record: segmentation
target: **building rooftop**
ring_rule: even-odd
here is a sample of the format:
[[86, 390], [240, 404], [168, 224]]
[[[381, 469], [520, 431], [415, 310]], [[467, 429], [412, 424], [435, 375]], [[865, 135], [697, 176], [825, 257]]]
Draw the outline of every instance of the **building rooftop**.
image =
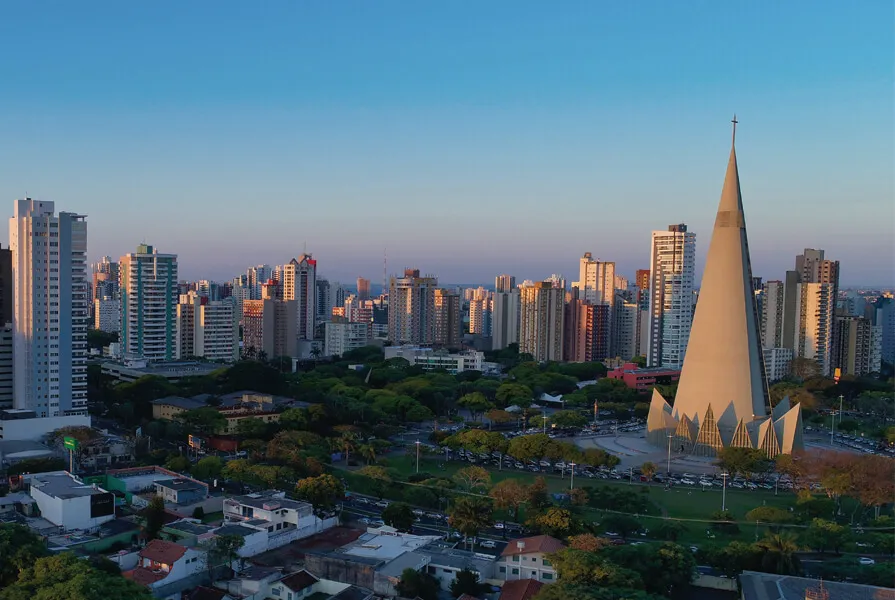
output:
[[354, 556], [372, 558], [383, 560], [390, 560], [406, 552], [413, 551], [437, 539], [437, 536], [422, 536], [398, 533], [394, 528], [385, 527], [377, 529], [369, 528], [368, 532], [362, 535], [353, 543], [342, 547], [342, 552]]
[[[739, 577], [742, 589], [742, 600], [804, 600], [808, 589], [815, 589], [819, 586], [820, 582], [814, 579], [748, 571], [744, 571]], [[830, 600], [895, 600], [895, 589], [884, 588], [858, 584], [823, 581], [823, 588], [828, 591]]]
[[108, 492], [91, 484], [85, 484], [75, 478], [65, 471], [61, 473], [49, 473], [33, 476], [30, 481], [31, 486], [50, 496], [61, 499], [66, 499], [103, 494]]
[[211, 532], [214, 528], [214, 526], [208, 525], [187, 520], [179, 520], [166, 525], [165, 528], [180, 532], [191, 534], [196, 536]]
[[177, 491], [206, 490], [205, 486], [191, 479], [185, 479], [178, 478], [174, 479], [167, 479], [155, 481], [155, 485], [161, 487]]
[[421, 548], [420, 552], [427, 555], [431, 558], [431, 564], [459, 569], [471, 568], [480, 572], [485, 572], [488, 565], [495, 561], [496, 557], [454, 548], [446, 547], [434, 543]]
[[282, 492], [278, 492], [273, 490], [267, 490], [260, 492], [246, 495], [230, 497], [228, 501], [255, 508], [262, 510], [274, 510], [280, 508], [298, 510], [310, 510], [311, 506], [309, 503], [290, 499], [281, 496]]
[[533, 536], [533, 537], [513, 539], [509, 541], [501, 556], [508, 556], [532, 553], [550, 553], [558, 551], [566, 547], [560, 540], [546, 535]]
[[499, 600], [529, 600], [535, 596], [545, 584], [535, 579], [520, 579], [505, 582], [501, 590]]
[[241, 579], [251, 581], [260, 581], [272, 576], [277, 575], [281, 572], [280, 568], [252, 565], [239, 572], [238, 577]]
[[259, 530], [237, 524], [225, 525], [215, 530], [214, 532], [216, 536], [235, 535], [240, 537], [244, 537], [258, 533]]
[[429, 556], [419, 552], [406, 552], [396, 557], [389, 562], [378, 569], [379, 574], [387, 577], [400, 578], [404, 570], [409, 569], [418, 570], [423, 566], [429, 563]]
[[169, 396], [151, 401], [151, 404], [156, 405], [165, 405], [172, 406], [186, 410], [193, 410], [207, 406], [207, 404], [194, 399], [186, 398], [178, 396]]
[[172, 565], [186, 553], [186, 547], [175, 543], [156, 539], [151, 541], [138, 553], [141, 558], [145, 558], [163, 564]]
[[306, 570], [302, 570], [295, 573], [285, 576], [280, 582], [294, 592], [299, 592], [315, 584], [319, 579]]
[[373, 595], [371, 592], [357, 586], [353, 585], [345, 589], [335, 595], [331, 596], [330, 600], [365, 600]]

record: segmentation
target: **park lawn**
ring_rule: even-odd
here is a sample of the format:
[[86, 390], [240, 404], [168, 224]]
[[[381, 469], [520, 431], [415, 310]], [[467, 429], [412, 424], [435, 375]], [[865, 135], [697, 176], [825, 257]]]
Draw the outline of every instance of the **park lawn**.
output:
[[[669, 517], [685, 519], [708, 519], [712, 513], [721, 510], [722, 492], [719, 488], [703, 491], [699, 487], [678, 486], [667, 491], [659, 484], [631, 484], [623, 481], [595, 479], [577, 477], [574, 486], [585, 488], [589, 487], [610, 486], [638, 491], [646, 487], [649, 491], [649, 499]], [[744, 520], [746, 512], [763, 505], [773, 506], [785, 509], [795, 504], [795, 496], [789, 492], [775, 496], [773, 492], [761, 490], [740, 490], [728, 488], [726, 496], [726, 506], [736, 520]], [[493, 484], [508, 478], [514, 478], [527, 485], [531, 483], [539, 476], [544, 476], [550, 493], [567, 492], [571, 483], [568, 476], [562, 478], [558, 475], [540, 473], [522, 472], [512, 469], [498, 470], [489, 468]], [[432, 457], [420, 458], [420, 472], [426, 472], [438, 477], [451, 478], [459, 469], [470, 465], [457, 462], [447, 462]], [[387, 461], [388, 467], [396, 471], [399, 480], [405, 480], [417, 471], [415, 457], [407, 455], [391, 457]], [[444, 464], [443, 471], [438, 465]]]

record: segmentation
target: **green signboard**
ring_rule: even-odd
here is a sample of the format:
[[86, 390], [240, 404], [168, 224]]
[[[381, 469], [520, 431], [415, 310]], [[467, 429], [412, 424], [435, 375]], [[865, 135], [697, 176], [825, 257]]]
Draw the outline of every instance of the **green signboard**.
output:
[[72, 451], [76, 451], [78, 446], [78, 442], [75, 438], [66, 436], [63, 440], [63, 444], [65, 449]]

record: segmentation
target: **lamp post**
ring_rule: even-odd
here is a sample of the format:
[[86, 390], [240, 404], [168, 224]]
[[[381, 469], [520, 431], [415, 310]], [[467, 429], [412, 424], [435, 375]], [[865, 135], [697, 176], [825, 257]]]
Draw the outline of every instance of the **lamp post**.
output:
[[667, 434], [668, 440], [668, 446], [667, 465], [667, 469], [666, 474], [670, 476], [670, 462], [671, 444], [673, 436], [672, 434]]
[[546, 423], [548, 419], [547, 415], [542, 415], [543, 423], [543, 433], [546, 434]]
[[831, 428], [830, 441], [831, 447], [832, 447], [834, 443], [835, 421], [836, 411], [834, 410], [835, 411], [831, 411]]
[[726, 510], [726, 480], [729, 475], [725, 470], [721, 474], [723, 482], [722, 489], [722, 512]]
[[630, 486], [633, 482], [633, 467], [629, 467], [629, 484]]
[[574, 472], [575, 464], [577, 463], [571, 462], [570, 465], [571, 481], [570, 486], [570, 490], [574, 489]]
[[598, 403], [596, 399], [594, 402], [594, 428], [596, 429], [598, 422]]
[[419, 473], [419, 469], [420, 449], [420, 441], [418, 440], [417, 439], [415, 443], [416, 447], [416, 473]]

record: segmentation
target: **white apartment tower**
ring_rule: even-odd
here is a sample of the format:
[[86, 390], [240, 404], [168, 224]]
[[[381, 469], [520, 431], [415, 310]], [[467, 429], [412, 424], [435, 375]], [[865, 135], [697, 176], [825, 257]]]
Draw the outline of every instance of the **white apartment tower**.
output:
[[135, 251], [120, 258], [119, 266], [121, 305], [121, 349], [126, 356], [140, 357], [148, 361], [166, 361], [175, 359], [177, 350], [176, 336], [177, 332], [178, 274], [177, 254], [160, 254], [157, 249], [147, 244], [140, 244]]
[[180, 296], [180, 301], [177, 307], [177, 358], [200, 357], [210, 361], [217, 361], [227, 363], [236, 362], [239, 358], [239, 347], [238, 314], [235, 300], [231, 298], [211, 302], [207, 297], [192, 292]]
[[561, 361], [563, 357], [563, 341], [564, 289], [553, 286], [553, 281], [547, 281], [522, 286], [520, 290], [520, 319], [519, 350], [520, 354], [526, 353], [532, 355], [535, 361]]
[[783, 281], [773, 280], [765, 283], [763, 290], [763, 298], [761, 308], [761, 336], [763, 348], [780, 348], [784, 346], [783, 339], [783, 324], [785, 312], [784, 308], [785, 292], [785, 285]]
[[650, 329], [647, 341], [646, 355], [649, 366], [659, 366], [672, 369], [682, 369], [689, 339], [693, 316], [695, 256], [695, 233], [688, 232], [685, 224], [670, 225], [667, 231], [653, 231], [652, 236], [650, 274]]
[[579, 280], [571, 285], [579, 290], [578, 299], [583, 302], [595, 305], [605, 305], [614, 306], [615, 300], [615, 263], [595, 260], [590, 252], [586, 252], [580, 260], [579, 265]]
[[821, 375], [828, 376], [832, 373], [834, 314], [836, 301], [834, 283], [798, 283], [796, 296], [797, 300], [794, 322], [794, 358], [805, 358], [816, 362]]
[[388, 339], [397, 345], [406, 344], [433, 344], [435, 335], [436, 323], [435, 291], [437, 284], [437, 277], [430, 276], [421, 277], [419, 269], [405, 269], [404, 277], [391, 277], [389, 286], [388, 307]]
[[14, 306], [13, 314], [14, 408], [33, 410], [40, 417], [50, 417], [87, 414], [87, 331], [89, 319], [88, 287], [86, 266], [87, 234], [86, 216], [64, 212], [54, 215], [54, 203], [27, 198], [15, 202], [14, 216], [10, 220]]
[[281, 269], [282, 275], [281, 285], [283, 290], [283, 300], [288, 301], [295, 301], [297, 313], [296, 326], [298, 339], [306, 340], [313, 339], [315, 334], [316, 314], [316, 302], [317, 290], [316, 279], [317, 261], [309, 254], [304, 253], [297, 258], [293, 259]]

